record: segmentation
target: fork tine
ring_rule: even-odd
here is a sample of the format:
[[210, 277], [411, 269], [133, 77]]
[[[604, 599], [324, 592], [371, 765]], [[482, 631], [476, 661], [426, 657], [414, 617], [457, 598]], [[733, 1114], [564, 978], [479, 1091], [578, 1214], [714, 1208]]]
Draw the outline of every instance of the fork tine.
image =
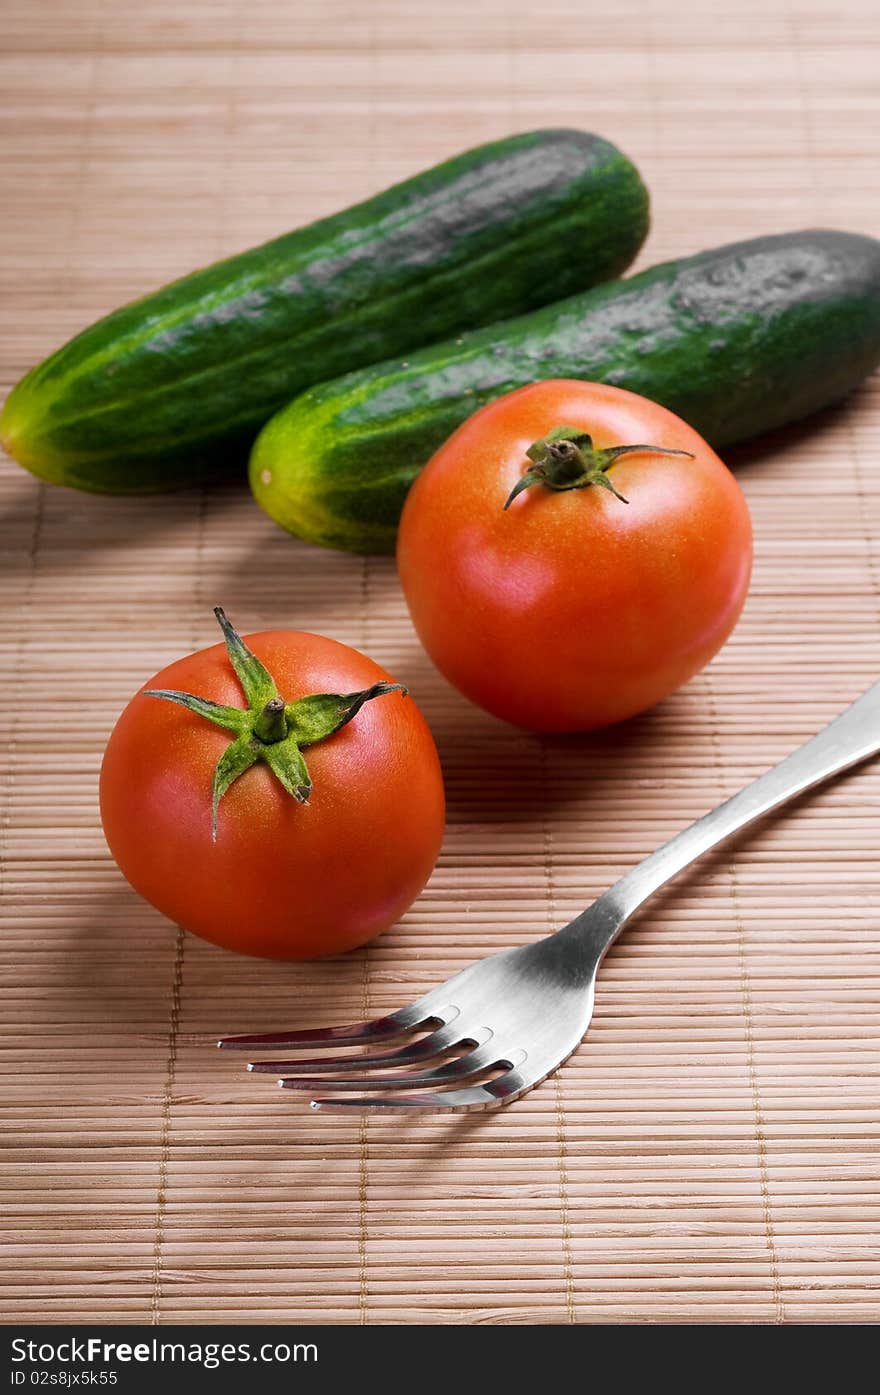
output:
[[[320, 1080], [321, 1088], [337, 1091], [351, 1091], [367, 1089], [411, 1089], [423, 1086], [440, 1085], [449, 1081], [466, 1079], [498, 1064], [498, 1053], [482, 1047], [433, 1069], [410, 1074], [343, 1077]], [[315, 1080], [307, 1077], [283, 1077], [277, 1082], [282, 1088], [296, 1090], [314, 1090]], [[362, 1062], [351, 1060], [352, 1069], [359, 1066]]]
[[416, 1095], [378, 1095], [371, 1097], [314, 1098], [310, 1103], [311, 1108], [329, 1113], [357, 1112], [430, 1111], [476, 1111], [492, 1109], [524, 1093], [533, 1084], [512, 1070], [506, 1075], [485, 1084], [452, 1091], [440, 1091]]
[[413, 1006], [384, 1017], [348, 1025], [332, 1026], [275, 1033], [236, 1035], [218, 1039], [217, 1046], [222, 1049], [259, 1049], [280, 1046], [298, 1047], [380, 1041], [404, 1035], [417, 1026], [431, 1020], [426, 1014], [420, 1015]]
[[460, 1043], [462, 1034], [451, 1025], [443, 1025], [429, 1035], [389, 1052], [358, 1056], [346, 1057], [340, 1055], [251, 1062], [247, 1069], [256, 1073], [269, 1073], [281, 1076], [285, 1071], [310, 1072], [338, 1071], [348, 1069], [360, 1071], [378, 1066], [389, 1068], [427, 1059]]

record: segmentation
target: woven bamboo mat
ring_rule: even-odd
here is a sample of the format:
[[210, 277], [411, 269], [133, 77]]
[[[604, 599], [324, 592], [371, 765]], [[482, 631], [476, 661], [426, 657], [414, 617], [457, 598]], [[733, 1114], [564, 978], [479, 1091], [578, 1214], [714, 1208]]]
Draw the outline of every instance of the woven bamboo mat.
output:
[[[313, 1115], [210, 1048], [217, 1032], [346, 1019], [394, 1007], [478, 956], [551, 930], [656, 844], [806, 738], [880, 674], [880, 396], [875, 382], [841, 409], [737, 457], [758, 544], [753, 592], [737, 634], [710, 669], [652, 714], [604, 737], [541, 740], [509, 730], [472, 709], [437, 677], [412, 635], [390, 563], [308, 550], [277, 530], [238, 488], [137, 501], [94, 498], [42, 486], [7, 461], [0, 473], [2, 549], [3, 1140], [1, 1309], [5, 1320], [421, 1322], [848, 1321], [880, 1318], [878, 1245], [879, 764], [848, 777], [703, 866], [645, 913], [606, 961], [589, 1041], [554, 1079], [504, 1112], [475, 1118], [357, 1121]], [[165, 279], [361, 197], [466, 145], [541, 124], [576, 124], [608, 134], [637, 160], [654, 194], [654, 225], [643, 263], [742, 236], [820, 224], [878, 233], [877, 19], [869, 0], [737, 0], [732, 3], [448, 0], [436, 8], [397, 0], [189, 1], [4, 2], [0, 379], [5, 391], [24, 369], [98, 314]], [[228, 956], [177, 931], [130, 892], [106, 854], [97, 817], [95, 777], [113, 718], [142, 679], [181, 652], [214, 640], [212, 604], [222, 603], [245, 631], [289, 622], [362, 647], [409, 684], [437, 733], [449, 789], [449, 832], [434, 880], [403, 923], [367, 951], [333, 963], [286, 967]]]

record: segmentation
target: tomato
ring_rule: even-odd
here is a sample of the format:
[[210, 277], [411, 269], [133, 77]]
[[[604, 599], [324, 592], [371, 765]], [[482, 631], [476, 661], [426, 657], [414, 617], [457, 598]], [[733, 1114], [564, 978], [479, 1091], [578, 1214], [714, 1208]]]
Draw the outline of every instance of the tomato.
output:
[[181, 926], [218, 945], [255, 955], [302, 960], [342, 952], [369, 941], [403, 914], [427, 881], [439, 852], [444, 826], [444, 791], [438, 758], [430, 731], [411, 697], [391, 686], [387, 675], [373, 660], [331, 639], [293, 630], [254, 634], [246, 646], [219, 611], [227, 640], [169, 665], [135, 696], [118, 719], [107, 746], [100, 778], [101, 815], [108, 845], [123, 874], [141, 895]]
[[[738, 483], [700, 435], [669, 411], [621, 388], [581, 381], [547, 380], [522, 388], [487, 405], [458, 428], [418, 476], [403, 510], [397, 549], [398, 571], [417, 633], [437, 666], [463, 693], [493, 714], [524, 728], [559, 732], [595, 728], [632, 716], [670, 694], [706, 664], [729, 636], [745, 601], [751, 566], [751, 529], [747, 505]], [[603, 450], [634, 446], [614, 459]]]

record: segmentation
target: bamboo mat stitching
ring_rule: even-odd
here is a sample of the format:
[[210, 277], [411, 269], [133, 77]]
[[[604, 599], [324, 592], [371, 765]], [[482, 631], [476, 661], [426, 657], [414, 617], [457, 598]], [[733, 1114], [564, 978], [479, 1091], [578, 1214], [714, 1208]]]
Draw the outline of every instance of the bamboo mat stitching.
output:
[[662, 156], [660, 105], [658, 78], [657, 44], [652, 0], [642, 0], [642, 23], [641, 28], [645, 43], [643, 54], [647, 71], [645, 85], [648, 95], [651, 115], [650, 130], [652, 137], [652, 155], [654, 160], [659, 162]]
[[68, 245], [67, 263], [69, 272], [73, 274], [75, 254], [78, 248], [83, 211], [87, 204], [85, 193], [88, 172], [91, 166], [96, 137], [99, 79], [102, 67], [105, 28], [103, 22], [104, 0], [98, 0], [90, 44], [92, 52], [89, 75], [89, 85], [85, 103], [84, 124], [71, 204], [72, 215]]
[[737, 948], [745, 1031], [748, 1076], [754, 1120], [761, 1193], [762, 1217], [769, 1259], [772, 1288], [774, 1319], [777, 1323], [784, 1323], [785, 1318], [769, 1186], [769, 1172], [764, 1119], [756, 1066], [756, 1051], [754, 1039], [752, 994], [746, 954], [746, 933], [741, 911], [740, 889], [734, 860], [731, 856], [728, 868], [733, 912], [737, 934]]
[[161, 1115], [158, 1179], [153, 1257], [153, 1277], [150, 1304], [150, 1320], [152, 1325], [158, 1325], [161, 1320], [162, 1280], [162, 1266], [165, 1235], [165, 1222], [168, 1188], [168, 1174], [171, 1151], [172, 1105], [177, 1066], [179, 1027], [181, 1014], [183, 985], [183, 969], [185, 950], [185, 932], [178, 926], [176, 932], [168, 1031], [168, 1049]]
[[[774, 1321], [779, 1324], [784, 1323], [785, 1317], [770, 1193], [764, 1117], [756, 1066], [753, 1005], [746, 951], [746, 930], [742, 913], [740, 891], [733, 855], [728, 855], [727, 865], [732, 910], [737, 937], [737, 959], [744, 1026], [747, 1070], [752, 1109], [761, 1198], [762, 1223], [769, 1264]], [[709, 708], [711, 741], [718, 778], [719, 794], [724, 799], [727, 793], [719, 731], [719, 718], [710, 666], [704, 673]]]
[[800, 38], [794, 12], [790, 2], [786, 10], [786, 17], [799, 102], [802, 141], [806, 166], [808, 171], [815, 216], [819, 217], [821, 206], [819, 185], [816, 172], [818, 163], [810, 105], [808, 97]]
[[517, 95], [518, 91], [517, 72], [517, 55], [519, 46], [517, 21], [518, 17], [515, 0], [508, 0], [505, 16], [505, 48], [507, 87], [506, 97], [511, 130], [519, 130]]
[[[39, 564], [39, 551], [42, 539], [45, 514], [45, 486], [41, 480], [36, 487], [33, 521], [28, 546], [28, 573], [20, 608], [21, 623], [16, 643], [11, 676], [11, 691], [18, 691], [23, 670], [25, 639], [31, 628], [29, 622], [33, 603]], [[19, 761], [18, 734], [22, 715], [20, 707], [16, 704], [8, 732], [8, 768], [5, 784], [5, 795], [2, 824], [0, 828], [0, 868], [5, 868]]]
[[[173, 1095], [176, 1077], [180, 1020], [183, 1006], [186, 933], [177, 926], [169, 1016], [167, 1060], [162, 1102], [154, 1250], [153, 1283], [150, 1304], [150, 1321], [157, 1326], [161, 1321], [162, 1287], [162, 1266], [165, 1236], [165, 1220], [169, 1185], [168, 1176], [172, 1149]], [[196, 512], [195, 555], [193, 596], [194, 614], [191, 641], [193, 650], [198, 647], [200, 618], [204, 603], [202, 580], [207, 526], [208, 499], [206, 486], [199, 489]]]
[[874, 599], [877, 605], [878, 623], [880, 623], [880, 557], [877, 552], [869, 518], [868, 499], [862, 468], [861, 454], [857, 437], [851, 417], [846, 418], [846, 429], [853, 465], [853, 472], [859, 509], [860, 520], [865, 540], [868, 577]]
[[[562, 1082], [563, 1066], [555, 1072], [554, 1078], [557, 1160], [559, 1175], [559, 1188], [565, 1309], [568, 1324], [577, 1324], [570, 1215], [565, 1109]], [[550, 934], [558, 928], [553, 866], [553, 852], [546, 794], [549, 782], [549, 776], [546, 743], [538, 736], [539, 770], [542, 798], [542, 826], [545, 884], [547, 903], [547, 919]]]

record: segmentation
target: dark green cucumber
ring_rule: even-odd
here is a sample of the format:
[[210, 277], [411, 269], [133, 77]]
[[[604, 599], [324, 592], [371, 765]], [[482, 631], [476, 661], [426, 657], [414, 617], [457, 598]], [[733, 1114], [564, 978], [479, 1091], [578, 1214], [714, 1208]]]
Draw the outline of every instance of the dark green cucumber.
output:
[[465, 153], [350, 209], [193, 274], [100, 320], [27, 375], [14, 390], [0, 419], [0, 435], [7, 450], [33, 472], [56, 483], [110, 493], [152, 492], [242, 468], [257, 429], [291, 396], [316, 382], [434, 341], [458, 329], [488, 324], [620, 274], [635, 256], [648, 230], [648, 200], [637, 170], [612, 144], [576, 130], [543, 130], [500, 140]]
[[313, 387], [274, 417], [261, 432], [251, 456], [251, 484], [258, 502], [282, 526], [313, 542], [358, 552], [392, 550], [397, 522], [409, 485], [431, 454], [468, 415], [493, 398], [538, 379], [581, 378], [619, 385], [665, 405], [694, 426], [714, 447], [726, 446], [796, 420], [842, 397], [880, 362], [880, 242], [869, 237], [833, 231], [807, 231], [737, 243], [662, 265], [523, 316], [422, 350], [405, 363], [386, 362]]

